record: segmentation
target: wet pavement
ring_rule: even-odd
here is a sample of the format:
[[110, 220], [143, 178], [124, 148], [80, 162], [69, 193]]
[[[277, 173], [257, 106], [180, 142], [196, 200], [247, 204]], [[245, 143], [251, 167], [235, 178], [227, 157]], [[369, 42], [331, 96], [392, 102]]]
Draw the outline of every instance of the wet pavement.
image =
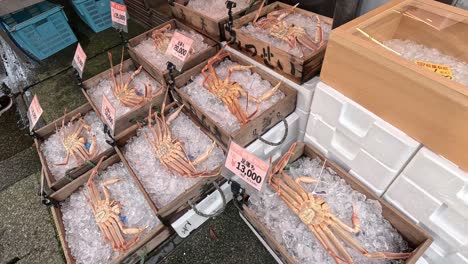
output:
[[[0, 196], [0, 263], [64, 263], [64, 259], [49, 210], [41, 204], [38, 196], [40, 163], [32, 140], [24, 130], [20, 130], [17, 124], [18, 116], [11, 110], [0, 117]], [[148, 263], [237, 263], [243, 262], [254, 263], [275, 263], [273, 259], [239, 216], [237, 209], [230, 203], [224, 213], [214, 219], [209, 220], [186, 239], [173, 238], [179, 241], [176, 249], [164, 257], [149, 258]], [[32, 95], [37, 95], [44, 112], [43, 118], [46, 123], [50, 123], [63, 114], [64, 109], [73, 110], [87, 101], [78, 86], [73, 70], [70, 66], [76, 45], [72, 45], [40, 63], [31, 62], [25, 63], [31, 70], [27, 78], [15, 83], [22, 85], [20, 89], [28, 90]], [[73, 28], [88, 58], [83, 79], [87, 79], [107, 69], [109, 65], [107, 54], [109, 50], [114, 54], [114, 64], [119, 60], [122, 44], [120, 35], [112, 29], [96, 34], [92, 32], [74, 15], [67, 12]], [[137, 35], [148, 29], [129, 21], [129, 37]]]

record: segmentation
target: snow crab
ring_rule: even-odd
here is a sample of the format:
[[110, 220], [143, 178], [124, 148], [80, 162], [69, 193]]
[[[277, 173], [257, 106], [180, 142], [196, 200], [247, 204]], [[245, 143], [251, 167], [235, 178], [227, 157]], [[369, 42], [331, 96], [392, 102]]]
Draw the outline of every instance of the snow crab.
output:
[[[118, 99], [120, 103], [127, 107], [135, 107], [141, 105], [145, 103], [152, 98], [152, 89], [149, 83], [145, 85], [145, 91], [143, 95], [138, 94], [137, 89], [129, 87], [130, 84], [134, 79], [142, 70], [142, 65], [135, 71], [134, 71], [126, 82], [123, 81], [123, 67], [124, 47], [122, 49], [121, 61], [119, 71], [120, 78], [120, 82], [118, 82], [115, 75], [114, 68], [112, 60], [112, 54], [108, 51], [108, 57], [110, 62], [111, 68], [110, 74], [113, 82], [113, 92], [114, 96]], [[157, 93], [158, 93], [162, 90], [160, 89]]]
[[[62, 119], [62, 125], [60, 130], [55, 122], [55, 129], [60, 141], [64, 147], [66, 152], [66, 157], [64, 163], [54, 164], [56, 166], [63, 166], [68, 164], [70, 156], [76, 161], [77, 165], [82, 165], [86, 160], [90, 160], [97, 156], [98, 152], [99, 152], [96, 141], [96, 137], [97, 136], [93, 135], [91, 141], [88, 146], [88, 141], [87, 137], [82, 134], [83, 130], [85, 129], [89, 132], [91, 132], [91, 127], [85, 120], [81, 118], [81, 114], [79, 113], [70, 119], [67, 125], [65, 125], [65, 119]], [[72, 124], [76, 119], [78, 124]]]
[[[92, 210], [97, 224], [106, 241], [110, 243], [114, 251], [124, 252], [137, 243], [139, 239], [139, 234], [144, 231], [147, 227], [137, 228], [129, 228], [125, 226], [120, 217], [122, 209], [121, 203], [115, 200], [111, 199], [108, 187], [110, 185], [119, 182], [119, 178], [110, 179], [102, 183], [101, 187], [104, 197], [103, 199], [94, 179], [102, 162], [107, 157], [102, 157], [96, 166], [92, 171], [86, 185], [89, 196], [83, 191], [83, 194], [88, 204]], [[130, 241], [126, 241], [122, 234], [131, 235], [135, 235]]]
[[[327, 203], [319, 197], [306, 191], [300, 184], [303, 183], [313, 183], [315, 179], [308, 177], [299, 177], [294, 180], [284, 172], [283, 168], [287, 165], [297, 143], [294, 143], [289, 150], [278, 162], [276, 166], [272, 166], [267, 176], [269, 185], [277, 192], [279, 196], [287, 205], [308, 227], [318, 240], [332, 257], [337, 264], [344, 263], [350, 264], [354, 262], [350, 255], [338, 239], [341, 239], [352, 248], [357, 250], [366, 257], [372, 259], [405, 259], [410, 257], [412, 253], [373, 252], [369, 252], [362, 245], [349, 234], [359, 233], [360, 229], [360, 220], [353, 208], [352, 221], [353, 227], [349, 226], [336, 217], [331, 211]], [[274, 176], [278, 173], [278, 177]]]
[[319, 16], [315, 15], [316, 23], [316, 29], [314, 39], [309, 36], [304, 28], [294, 25], [290, 25], [284, 21], [284, 18], [290, 14], [293, 13], [298, 4], [288, 9], [282, 9], [268, 13], [265, 18], [258, 20], [265, 3], [265, 0], [264, 0], [259, 8], [253, 21], [253, 25], [264, 30], [268, 30], [270, 36], [287, 42], [291, 48], [297, 47], [298, 42], [308, 49], [313, 51], [318, 49], [324, 45], [324, 35]]
[[160, 161], [163, 166], [171, 173], [177, 173], [184, 177], [194, 178], [199, 177], [211, 177], [219, 175], [220, 171], [220, 168], [210, 171], [198, 171], [195, 166], [206, 160], [214, 149], [216, 145], [215, 141], [211, 144], [207, 151], [192, 161], [188, 156], [181, 141], [173, 137], [170, 127], [171, 122], [176, 119], [185, 105], [182, 105], [166, 119], [164, 111], [167, 94], [167, 92], [161, 109], [161, 118], [156, 113], [152, 114], [150, 106], [147, 120], [152, 139], [145, 130], [143, 134], [148, 142], [151, 146], [155, 155]]
[[[202, 69], [201, 73], [204, 77], [203, 86], [223, 102], [228, 108], [230, 112], [234, 115], [241, 125], [248, 123], [253, 116], [257, 113], [259, 105], [262, 102], [269, 99], [279, 88], [282, 82], [280, 82], [274, 87], [259, 98], [249, 97], [247, 92], [238, 83], [230, 81], [231, 74], [235, 71], [241, 71], [250, 69], [256, 67], [251, 65], [236, 65], [229, 68], [225, 79], [221, 81], [215, 70], [213, 65], [218, 62], [231, 55], [225, 51], [223, 47], [215, 56], [209, 59], [207, 65]], [[247, 97], [247, 106], [248, 106], [249, 99], [257, 104], [257, 109], [250, 115], [244, 112], [238, 100], [241, 96]], [[209, 74], [206, 72], [209, 71]]]

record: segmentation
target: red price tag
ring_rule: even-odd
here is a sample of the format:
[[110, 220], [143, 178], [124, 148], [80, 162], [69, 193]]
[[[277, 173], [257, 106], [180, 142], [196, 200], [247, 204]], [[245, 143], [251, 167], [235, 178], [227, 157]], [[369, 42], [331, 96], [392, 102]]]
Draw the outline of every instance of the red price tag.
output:
[[36, 95], [35, 95], [30, 105], [28, 110], [28, 114], [30, 125], [30, 130], [31, 132], [39, 119], [43, 112], [43, 110], [40, 105], [38, 99]]
[[193, 43], [193, 39], [190, 38], [178, 32], [174, 32], [173, 36], [166, 52], [167, 55], [171, 55], [182, 61], [185, 61], [189, 54], [189, 52]]
[[72, 66], [79, 72], [80, 76], [81, 78], [83, 73], [83, 72], [87, 56], [86, 55], [80, 44], [78, 43], [76, 51], [73, 59]]
[[113, 22], [120, 24], [124, 26], [127, 26], [127, 13], [126, 6], [112, 1], [110, 2], [111, 6], [111, 18]]
[[235, 143], [232, 140], [231, 142], [229, 150], [225, 163], [225, 167], [241, 178], [246, 182], [256, 189], [260, 191], [264, 182], [269, 168], [269, 164]]
[[112, 106], [107, 97], [103, 94], [102, 101], [101, 113], [104, 118], [106, 122], [112, 130], [114, 130], [115, 124], [115, 119], [116, 111], [114, 107]]

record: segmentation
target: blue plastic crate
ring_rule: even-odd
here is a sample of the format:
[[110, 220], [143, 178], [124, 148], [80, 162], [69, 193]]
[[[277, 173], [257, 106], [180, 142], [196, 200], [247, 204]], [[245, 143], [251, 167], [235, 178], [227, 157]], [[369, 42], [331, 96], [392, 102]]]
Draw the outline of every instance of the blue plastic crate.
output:
[[[110, 0], [72, 0], [72, 4], [74, 8], [82, 20], [95, 32], [100, 32], [112, 26], [110, 4]], [[124, 4], [124, 0], [113, 0], [118, 3]]]
[[40, 60], [42, 60], [52, 55], [77, 41], [77, 39], [70, 27], [66, 16], [61, 6], [47, 2], [41, 2], [18, 11], [2, 16], [1, 18], [3, 26], [20, 47], [27, 52]]

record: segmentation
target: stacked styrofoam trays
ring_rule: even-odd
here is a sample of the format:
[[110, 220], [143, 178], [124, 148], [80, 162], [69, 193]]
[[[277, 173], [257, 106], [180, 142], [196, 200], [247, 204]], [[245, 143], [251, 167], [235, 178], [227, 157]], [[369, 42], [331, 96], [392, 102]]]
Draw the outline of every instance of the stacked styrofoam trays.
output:
[[314, 91], [317, 83], [320, 81], [318, 75], [302, 85], [299, 85], [295, 83], [269, 68], [264, 65], [259, 63], [251, 58], [230, 47], [226, 47], [226, 50], [239, 56], [240, 56], [253, 66], [260, 68], [289, 86], [297, 90], [297, 102], [295, 111], [299, 117], [299, 135], [298, 140], [303, 140], [304, 133], [306, 128]]
[[[282, 145], [276, 146], [269, 145], [259, 140], [255, 141], [246, 147], [247, 150], [258, 157], [266, 161], [268, 161], [271, 155], [274, 161], [276, 159], [286, 152], [293, 142], [298, 141], [299, 122], [301, 118], [294, 112], [285, 119], [288, 125], [288, 133]], [[276, 143], [280, 141], [283, 137], [286, 131], [283, 122], [280, 122], [272, 128], [262, 135], [262, 138], [268, 141]]]
[[314, 95], [304, 141], [312, 144], [328, 157], [336, 162], [379, 195], [383, 193], [420, 146], [418, 142], [356, 103], [322, 82], [318, 82]]
[[411, 218], [420, 225], [434, 234], [435, 242], [426, 255], [428, 259], [447, 263], [447, 258], [454, 261], [449, 263], [468, 263], [468, 174], [460, 169], [454, 164], [424, 147], [418, 151], [415, 156], [404, 170], [391, 185], [385, 193], [384, 198]]

